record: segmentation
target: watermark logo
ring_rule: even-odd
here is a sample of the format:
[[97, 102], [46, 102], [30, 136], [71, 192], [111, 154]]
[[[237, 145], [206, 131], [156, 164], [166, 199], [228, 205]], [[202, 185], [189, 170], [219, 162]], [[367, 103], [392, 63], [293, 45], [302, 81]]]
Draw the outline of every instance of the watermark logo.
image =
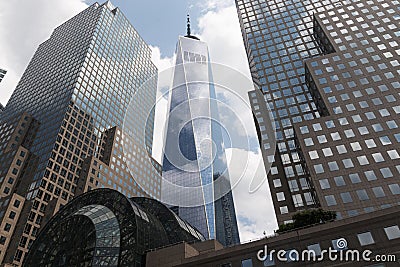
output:
[[343, 249], [347, 248], [347, 240], [345, 238], [341, 238], [336, 241], [336, 245], [338, 249]]
[[313, 261], [315, 262], [326, 261], [357, 262], [363, 261], [368, 262], [397, 262], [396, 255], [388, 255], [390, 254], [382, 255], [373, 255], [372, 251], [367, 249], [362, 251], [355, 249], [348, 249], [348, 244], [346, 238], [340, 238], [335, 241], [335, 246], [337, 249], [330, 247], [327, 249], [321, 250], [318, 244], [318, 248], [299, 251], [295, 249], [287, 250], [277, 250], [273, 249], [269, 251], [267, 245], [262, 249], [257, 252], [257, 260], [264, 261], [274, 262], [275, 259], [281, 262], [307, 262]]

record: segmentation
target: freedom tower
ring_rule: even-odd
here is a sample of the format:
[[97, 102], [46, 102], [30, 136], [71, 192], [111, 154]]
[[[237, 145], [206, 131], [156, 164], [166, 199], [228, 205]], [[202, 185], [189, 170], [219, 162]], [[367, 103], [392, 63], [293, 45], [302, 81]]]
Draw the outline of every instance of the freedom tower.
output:
[[213, 79], [207, 44], [201, 41], [190, 33], [190, 22], [188, 17], [187, 35], [179, 38], [176, 51], [176, 63], [173, 70], [172, 86], [169, 92], [169, 103], [163, 159], [163, 172], [162, 199], [172, 206], [172, 210], [195, 227], [208, 239], [216, 239], [225, 246], [236, 244], [240, 243], [237, 225], [235, 211], [223, 142], [223, 130], [219, 123], [215, 89], [212, 83]]

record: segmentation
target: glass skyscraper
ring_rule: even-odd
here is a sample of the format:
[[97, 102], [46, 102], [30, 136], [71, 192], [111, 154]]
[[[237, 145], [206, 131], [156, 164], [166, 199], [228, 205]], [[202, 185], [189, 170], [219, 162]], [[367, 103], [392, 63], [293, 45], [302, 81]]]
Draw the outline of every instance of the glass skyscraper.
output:
[[[178, 205], [172, 208], [177, 214], [199, 230], [208, 239], [216, 239], [225, 246], [239, 243], [239, 237], [233, 199], [230, 187], [230, 181], [223, 144], [221, 127], [218, 123], [218, 110], [210, 63], [207, 44], [201, 41], [197, 37], [190, 35], [190, 28], [187, 36], [179, 38], [176, 51], [177, 56], [173, 74], [172, 88], [169, 92], [169, 113], [167, 117], [167, 124], [163, 160], [163, 171], [162, 200], [176, 199]], [[229, 187], [228, 193], [218, 198], [219, 191], [223, 191]], [[181, 188], [170, 187], [171, 184]], [[215, 183], [218, 179], [223, 183]]]
[[[293, 214], [304, 209], [320, 207], [337, 212], [338, 218], [347, 217], [397, 204], [398, 184], [388, 179], [398, 170], [396, 163], [396, 118], [397, 110], [395, 97], [398, 84], [389, 77], [398, 75], [398, 37], [398, 1], [354, 1], [246, 0], [237, 0], [236, 5], [254, 82], [259, 88], [249, 94], [263, 153], [270, 147], [267, 139], [262, 138], [266, 127], [274, 127], [276, 131], [277, 149], [274, 159], [265, 157], [263, 161], [274, 161], [267, 177], [279, 224], [291, 222]], [[387, 111], [366, 112], [366, 119], [361, 108], [375, 108], [384, 103], [386, 98]], [[378, 116], [374, 113], [383, 113], [390, 121], [372, 121]], [[274, 119], [274, 125], [265, 125], [264, 120], [270, 113]], [[384, 128], [393, 135], [379, 136], [379, 131]], [[370, 149], [375, 148], [387, 152], [387, 156]], [[373, 133], [377, 139], [368, 137], [367, 133]], [[363, 65], [377, 61], [365, 69]], [[373, 75], [372, 81], [364, 76]], [[364, 126], [354, 125], [363, 121]], [[371, 104], [368, 97], [374, 98]]]
[[[160, 177], [161, 168], [155, 161], [145, 160], [151, 158], [153, 123], [153, 114], [147, 114], [155, 102], [156, 86], [148, 86], [146, 90], [138, 90], [144, 82], [157, 74], [157, 69], [151, 61], [151, 50], [119, 9], [107, 2], [101, 5], [96, 3], [56, 28], [49, 39], [39, 46], [10, 99], [1, 116], [0, 131], [1, 142], [0, 153], [0, 188], [1, 192], [0, 205], [0, 263], [20, 265], [25, 255], [40, 229], [50, 217], [76, 195], [97, 187], [106, 187], [116, 189], [129, 197], [138, 196], [160, 197]], [[131, 118], [136, 121], [129, 136], [122, 131], [125, 114], [132, 97], [140, 98], [143, 110], [139, 108]], [[123, 151], [123, 142], [131, 144], [131, 151]], [[136, 159], [133, 166], [127, 166], [125, 158]], [[139, 179], [144, 182], [136, 183]]]
[[[255, 123], [262, 137], [262, 127], [274, 127], [276, 131], [276, 137], [277, 147], [274, 159], [264, 157], [264, 161], [274, 161], [268, 176], [269, 185], [274, 203], [276, 215], [279, 223], [290, 220], [292, 215], [299, 210], [309, 207], [318, 207], [317, 202], [304, 162], [299, 155], [295, 142], [293, 124], [305, 120], [309, 120], [321, 117], [305, 83], [305, 75], [304, 60], [323, 53], [313, 36], [313, 13], [333, 8], [336, 1], [308, 1], [292, 0], [288, 1], [278, 0], [269, 1], [265, 0], [237, 0], [236, 3], [243, 37], [252, 69], [252, 76], [260, 90], [249, 93], [250, 101], [257, 121], [269, 121], [261, 118], [269, 116], [269, 109], [275, 121], [275, 125], [263, 125], [263, 123]], [[261, 150], [270, 149], [269, 140], [264, 140], [260, 138]], [[283, 197], [281, 191], [285, 192]]]

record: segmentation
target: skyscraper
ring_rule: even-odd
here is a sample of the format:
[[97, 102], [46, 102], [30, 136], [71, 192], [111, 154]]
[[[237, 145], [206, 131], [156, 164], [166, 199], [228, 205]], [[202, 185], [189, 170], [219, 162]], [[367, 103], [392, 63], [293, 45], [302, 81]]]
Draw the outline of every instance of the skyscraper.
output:
[[[379, 1], [305, 1], [293, 0], [287, 1], [237, 0], [236, 5], [253, 78], [259, 89], [248, 94], [255, 115], [262, 151], [269, 148], [268, 140], [262, 138], [263, 127], [272, 127], [263, 123], [263, 119], [271, 113], [274, 119], [277, 139], [277, 150], [268, 177], [269, 184], [277, 218], [279, 224], [290, 222], [293, 214], [304, 209], [320, 207], [338, 212], [338, 218], [351, 216], [397, 204], [398, 184], [388, 179], [397, 173], [396, 106], [398, 83], [391, 78], [399, 75], [398, 66], [398, 17], [394, 10], [398, 9], [399, 2]], [[364, 75], [372, 75], [371, 80]], [[264, 157], [265, 162], [272, 159]]]
[[[128, 196], [147, 196], [159, 198], [161, 182], [158, 178], [162, 168], [155, 162], [151, 162], [151, 156], [153, 124], [153, 115], [143, 111], [150, 110], [155, 100], [156, 86], [148, 86], [146, 90], [139, 90], [140, 86], [147, 80], [157, 74], [157, 69], [151, 61], [151, 50], [119, 9], [107, 2], [101, 5], [95, 3], [55, 29], [50, 38], [40, 45], [17, 86], [2, 114], [0, 128], [1, 145], [0, 150], [0, 186], [1, 190], [0, 207], [0, 263], [20, 264], [38, 232], [48, 219], [76, 195], [97, 187], [106, 187], [115, 189]], [[122, 130], [125, 113], [133, 96], [140, 99], [142, 109], [137, 109], [133, 117], [137, 122], [129, 135]], [[138, 158], [133, 166], [127, 166], [124, 157], [134, 159]], [[124, 152], [122, 143], [129, 143], [132, 150]], [[145, 182], [138, 184], [139, 179]]]
[[[188, 34], [184, 37], [179, 37], [176, 51], [177, 56], [174, 68], [172, 86], [169, 95], [169, 113], [167, 117], [167, 125], [163, 159], [163, 177], [166, 182], [162, 186], [162, 199], [178, 199], [179, 204], [171, 208], [181, 217], [197, 228], [206, 238], [219, 240], [223, 245], [239, 244], [239, 237], [233, 199], [230, 187], [230, 181], [223, 144], [222, 133], [218, 120], [218, 108], [215, 100], [216, 96], [215, 89], [212, 84], [212, 77], [207, 44], [201, 41], [190, 33], [190, 24], [188, 24]], [[229, 188], [228, 193], [221, 197], [217, 197], [224, 186]], [[216, 180], [223, 181], [222, 186], [217, 185]], [[169, 187], [169, 183], [181, 188]], [[199, 190], [190, 190], [195, 188]]]

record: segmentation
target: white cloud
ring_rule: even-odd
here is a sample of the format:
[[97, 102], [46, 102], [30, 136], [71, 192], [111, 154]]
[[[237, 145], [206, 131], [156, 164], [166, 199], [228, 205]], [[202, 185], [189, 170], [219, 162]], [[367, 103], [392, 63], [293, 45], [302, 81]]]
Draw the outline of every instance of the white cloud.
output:
[[56, 26], [61, 24], [87, 7], [83, 0], [37, 0], [33, 1], [15, 0], [11, 1], [1, 0], [0, 19], [0, 49], [1, 53], [0, 62], [0, 68], [4, 68], [8, 71], [4, 79], [0, 84], [0, 102], [5, 105], [16, 86], [24, 70], [39, 44], [47, 39]]
[[198, 28], [201, 30], [199, 35], [202, 40], [208, 43], [210, 53], [210, 57], [212, 62], [224, 64], [241, 72], [248, 77], [251, 78], [246, 54], [240, 29], [240, 27], [235, 6], [233, 5], [205, 13], [199, 20]]
[[173, 66], [175, 61], [175, 55], [171, 57], [167, 57], [162, 55], [159, 47], [150, 45], [150, 47], [152, 51], [151, 59], [158, 69], [160, 71], [162, 71], [169, 68]]
[[264, 236], [264, 232], [268, 235], [273, 234], [273, 231], [277, 229], [276, 221], [268, 184], [265, 180], [264, 184], [256, 192], [252, 193], [249, 192], [249, 187], [251, 180], [255, 177], [266, 177], [261, 154], [234, 148], [234, 149], [226, 149], [227, 158], [232, 159], [232, 153], [239, 154], [242, 159], [248, 159], [248, 164], [249, 164], [244, 173], [240, 163], [230, 162], [229, 165], [229, 173], [231, 178], [239, 175], [243, 175], [238, 184], [234, 187], [233, 192], [238, 220], [241, 241], [244, 242], [257, 239]]

